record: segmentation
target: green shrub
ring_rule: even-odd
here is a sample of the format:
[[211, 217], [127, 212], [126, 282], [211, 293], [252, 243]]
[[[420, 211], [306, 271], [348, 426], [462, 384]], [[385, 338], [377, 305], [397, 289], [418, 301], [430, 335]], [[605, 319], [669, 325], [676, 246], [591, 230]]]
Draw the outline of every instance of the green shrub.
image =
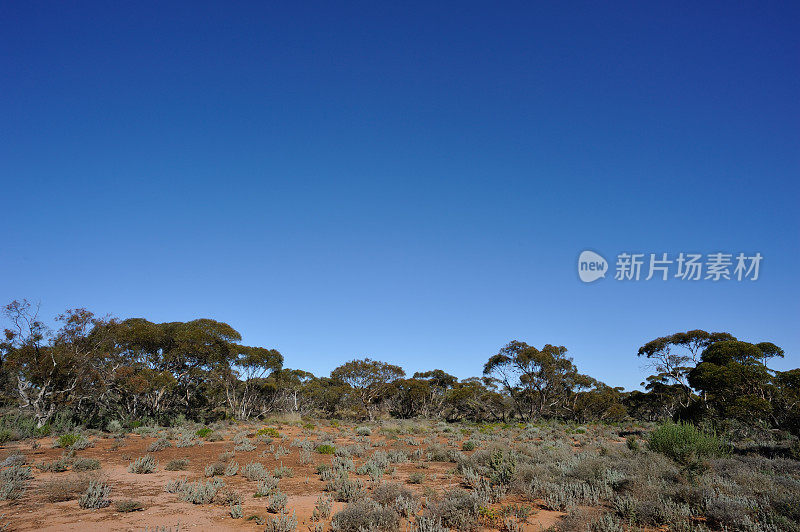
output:
[[477, 443], [475, 441], [471, 440], [466, 440], [462, 445], [462, 450], [467, 451], [472, 451], [477, 447]]
[[203, 438], [204, 438], [210, 435], [213, 431], [211, 428], [205, 427], [200, 429], [199, 429], [195, 432], [196, 436]]
[[1, 430], [0, 428], [0, 445], [4, 444], [13, 439], [15, 435], [11, 430], [6, 428], [2, 428]]
[[57, 439], [56, 446], [64, 449], [69, 448], [80, 440], [80, 435], [73, 433], [67, 433], [60, 435]]
[[680, 424], [668, 423], [659, 426], [650, 436], [648, 446], [650, 450], [661, 453], [680, 463], [685, 464], [697, 459], [719, 457], [727, 454], [728, 449], [721, 439], [714, 434], [704, 432], [690, 424]]
[[317, 447], [317, 451], [318, 453], [323, 454], [332, 455], [336, 453], [336, 449], [335, 446], [328, 444], [322, 444]]
[[257, 436], [268, 436], [274, 438], [279, 438], [280, 436], [278, 430], [272, 427], [265, 427], [258, 430], [256, 433]]

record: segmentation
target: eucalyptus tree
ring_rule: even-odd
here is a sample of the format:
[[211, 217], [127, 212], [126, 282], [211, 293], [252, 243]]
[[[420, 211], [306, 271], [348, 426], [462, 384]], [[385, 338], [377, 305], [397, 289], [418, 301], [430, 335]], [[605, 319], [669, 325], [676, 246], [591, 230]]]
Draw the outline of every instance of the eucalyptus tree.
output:
[[380, 400], [388, 396], [393, 389], [393, 383], [406, 375], [401, 367], [387, 363], [366, 358], [361, 360], [352, 360], [338, 367], [331, 372], [331, 378], [346, 384], [352, 388], [360, 401], [370, 420], [375, 420], [375, 404]]

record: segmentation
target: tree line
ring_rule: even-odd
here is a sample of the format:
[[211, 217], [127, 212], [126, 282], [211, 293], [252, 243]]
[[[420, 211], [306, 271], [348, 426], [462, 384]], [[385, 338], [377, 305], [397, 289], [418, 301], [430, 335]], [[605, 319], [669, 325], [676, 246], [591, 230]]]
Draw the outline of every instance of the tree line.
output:
[[388, 415], [399, 418], [426, 417], [454, 421], [532, 421], [557, 418], [574, 422], [683, 419], [696, 421], [704, 419], [731, 420], [800, 432], [800, 369], [777, 371], [768, 368], [771, 360], [785, 355], [781, 348], [768, 342], [754, 344], [738, 340], [730, 334], [691, 330], [652, 340], [631, 354], [651, 362], [655, 374], [648, 376], [645, 391], [626, 392], [579, 372], [564, 346], [547, 344], [540, 348], [513, 340], [487, 359], [481, 376], [461, 380], [439, 368], [408, 376], [400, 366], [367, 358], [349, 361], [334, 369], [329, 376], [316, 376], [306, 370], [285, 368], [283, 355], [274, 349], [243, 345], [241, 334], [228, 324], [210, 319], [157, 323], [141, 318], [120, 320], [109, 316], [98, 316], [84, 309], [71, 309], [56, 317], [57, 328], [51, 329], [38, 317], [38, 308], [23, 299], [2, 307], [7, 326], [0, 348], [0, 401], [6, 409], [17, 409], [34, 418], [37, 428], [47, 425], [59, 411], [88, 426], [104, 427], [109, 421], [169, 423], [178, 416], [203, 422], [226, 418], [249, 419], [290, 412], [304, 415], [365, 419]]

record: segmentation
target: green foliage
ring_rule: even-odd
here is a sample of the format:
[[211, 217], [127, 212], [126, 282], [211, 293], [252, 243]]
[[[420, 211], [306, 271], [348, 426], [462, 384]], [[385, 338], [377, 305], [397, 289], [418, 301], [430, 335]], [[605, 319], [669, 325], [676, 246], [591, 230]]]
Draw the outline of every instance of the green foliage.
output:
[[256, 432], [256, 436], [268, 436], [272, 438], [279, 438], [280, 436], [279, 432], [276, 428], [272, 427], [263, 427]]
[[71, 433], [67, 433], [59, 436], [56, 443], [57, 447], [64, 448], [69, 448], [73, 446], [81, 438], [79, 434]]
[[202, 427], [204, 428], [198, 429], [195, 433], [195, 435], [199, 437], [204, 438], [210, 435], [213, 431], [212, 429], [207, 427]]
[[336, 450], [335, 446], [328, 444], [322, 444], [317, 447], [317, 452], [320, 454], [326, 454], [331, 455], [335, 454]]
[[704, 432], [693, 425], [681, 423], [682, 424], [667, 423], [660, 426], [651, 433], [648, 445], [649, 449], [663, 454], [682, 464], [687, 464], [695, 459], [712, 458], [723, 456], [727, 454], [729, 449], [717, 435]]

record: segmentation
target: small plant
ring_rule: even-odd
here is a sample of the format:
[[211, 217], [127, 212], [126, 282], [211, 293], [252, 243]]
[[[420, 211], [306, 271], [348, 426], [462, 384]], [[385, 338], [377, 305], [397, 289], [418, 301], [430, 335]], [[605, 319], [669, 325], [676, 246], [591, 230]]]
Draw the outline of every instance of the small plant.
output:
[[212, 477], [220, 475], [224, 473], [226, 467], [224, 463], [219, 462], [215, 462], [206, 466], [204, 469], [204, 473], [206, 477]]
[[72, 465], [73, 461], [69, 456], [63, 455], [59, 459], [48, 463], [44, 462], [37, 466], [41, 471], [52, 472], [63, 472], [69, 470]]
[[263, 497], [268, 496], [278, 489], [279, 481], [276, 477], [269, 476], [259, 481], [255, 492], [254, 497]]
[[155, 472], [158, 465], [158, 463], [152, 455], [145, 455], [137, 459], [128, 465], [128, 471], [137, 474], [149, 474]]
[[294, 532], [297, 528], [297, 521], [296, 514], [293, 512], [291, 516], [283, 510], [278, 516], [269, 520], [266, 524], [265, 532]]
[[513, 479], [516, 468], [516, 459], [513, 453], [498, 449], [491, 454], [490, 461], [490, 466], [492, 470], [491, 477], [493, 483], [503, 485], [508, 485]]
[[252, 481], [256, 481], [263, 480], [270, 476], [268, 472], [261, 463], [255, 462], [250, 462], [242, 467], [240, 474], [248, 480]]
[[274, 468], [273, 472], [273, 476], [279, 479], [282, 478], [290, 478], [294, 476], [293, 468], [285, 466], [281, 463], [282, 464]]
[[414, 522], [411, 532], [447, 532], [450, 530], [443, 527], [440, 518], [432, 516], [427, 516], [423, 515], [418, 517]]
[[256, 449], [256, 445], [252, 443], [249, 439], [246, 438], [243, 440], [234, 447], [235, 451], [240, 452], [250, 452]]
[[327, 519], [331, 515], [333, 502], [332, 498], [328, 496], [321, 496], [317, 498], [313, 512], [311, 517], [312, 521], [318, 521]]
[[336, 449], [335, 446], [328, 444], [322, 444], [317, 447], [317, 452], [320, 454], [334, 455], [336, 453]]
[[172, 443], [166, 438], [163, 437], [151, 443], [148, 447], [147, 452], [157, 452], [172, 446]]
[[273, 492], [269, 497], [267, 504], [267, 508], [268, 512], [273, 513], [278, 513], [282, 511], [285, 507], [288, 500], [288, 496], [278, 490]]
[[31, 468], [18, 465], [14, 465], [11, 467], [0, 471], [0, 500], [12, 500], [21, 498], [24, 494], [26, 490], [31, 477]]
[[462, 445], [462, 450], [465, 451], [472, 451], [477, 447], [477, 443], [473, 440], [466, 440]]
[[628, 449], [632, 451], [637, 451], [641, 448], [637, 439], [634, 435], [628, 435], [626, 438], [626, 444]]
[[357, 435], [362, 436], [369, 436], [373, 433], [370, 427], [362, 426], [361, 427], [357, 427], [355, 431]]
[[364, 492], [361, 481], [357, 479], [351, 480], [345, 477], [338, 477], [327, 482], [324, 489], [326, 491], [334, 493], [335, 500], [342, 502], [350, 502], [361, 498], [364, 496]]
[[242, 507], [240, 503], [236, 503], [230, 505], [229, 515], [234, 519], [239, 519], [243, 517], [243, 511]]
[[408, 482], [411, 484], [421, 484], [425, 481], [425, 477], [424, 473], [418, 472], [413, 472], [409, 475]]
[[92, 470], [97, 470], [101, 468], [101, 465], [99, 460], [92, 458], [80, 458], [76, 459], [72, 465], [72, 469], [75, 471], [80, 472]]
[[358, 532], [362, 530], [377, 531], [393, 531], [399, 529], [399, 515], [391, 509], [383, 507], [375, 501], [367, 498], [356, 501], [334, 515], [330, 527], [337, 532]]
[[184, 470], [188, 469], [189, 460], [185, 458], [175, 459], [169, 461], [165, 466], [165, 470], [172, 471], [177, 471]]
[[227, 476], [235, 476], [239, 470], [239, 466], [238, 462], [234, 461], [228, 463], [224, 470], [224, 475]]
[[258, 430], [256, 433], [257, 436], [268, 436], [272, 438], [279, 438], [280, 436], [278, 430], [272, 427], [265, 427]]
[[93, 446], [93, 443], [80, 434], [78, 438], [69, 448], [72, 450], [82, 450]]
[[117, 512], [123, 513], [127, 513], [144, 510], [144, 505], [140, 501], [127, 499], [126, 500], [122, 500], [115, 503], [115, 508]]
[[92, 481], [85, 492], [80, 498], [79, 503], [79, 507], [86, 509], [95, 509], [104, 508], [110, 505], [111, 502], [109, 498], [111, 490], [111, 486], [105, 482], [101, 481]]
[[57, 439], [55, 446], [66, 449], [72, 447], [75, 443], [79, 441], [80, 437], [78, 434], [72, 433], [61, 434]]
[[194, 504], [207, 504], [212, 502], [220, 489], [224, 487], [225, 483], [216, 478], [209, 481], [188, 482], [184, 479], [169, 482], [165, 488], [166, 491], [177, 494], [181, 499]]
[[205, 438], [210, 435], [213, 431], [212, 429], [207, 427], [202, 427], [204, 428], [198, 429], [195, 433], [195, 435], [202, 438]]

